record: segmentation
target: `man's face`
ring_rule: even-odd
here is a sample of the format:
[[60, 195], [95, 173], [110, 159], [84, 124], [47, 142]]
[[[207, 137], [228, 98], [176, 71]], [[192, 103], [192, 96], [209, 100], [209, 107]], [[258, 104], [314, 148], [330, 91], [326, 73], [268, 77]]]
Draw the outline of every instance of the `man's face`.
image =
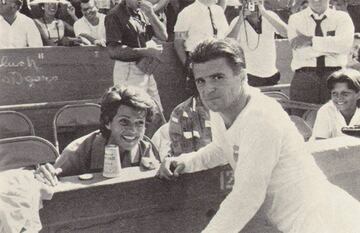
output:
[[94, 2], [90, 1], [87, 3], [81, 3], [81, 10], [85, 18], [90, 21], [94, 20], [97, 14], [97, 8], [95, 7]]
[[7, 15], [13, 14], [17, 11], [18, 7], [16, 3], [18, 1], [14, 0], [1, 0], [0, 5], [0, 15], [4, 16]]
[[315, 12], [319, 14], [321, 14], [328, 8], [329, 4], [329, 0], [309, 0], [309, 5], [311, 9]]
[[234, 74], [234, 73], [231, 67], [227, 62], [225, 58], [218, 58], [202, 63], [193, 63], [193, 72], [195, 80], [196, 85], [201, 98], [203, 102], [207, 107], [213, 111], [222, 113], [229, 111], [233, 104], [240, 98], [242, 94], [241, 92], [243, 83], [244, 75], [245, 75], [243, 70], [240, 74]]
[[121, 151], [129, 151], [134, 148], [143, 137], [145, 132], [146, 111], [140, 110], [124, 105], [120, 105], [116, 114], [111, 122], [107, 124], [107, 128], [112, 132], [109, 139], [109, 143], [118, 145]]
[[357, 93], [353, 90], [348, 88], [348, 84], [346, 83], [340, 82], [342, 83], [336, 83], [331, 91], [331, 99], [338, 110], [342, 112], [353, 111], [356, 109], [357, 100], [360, 98], [360, 92]]

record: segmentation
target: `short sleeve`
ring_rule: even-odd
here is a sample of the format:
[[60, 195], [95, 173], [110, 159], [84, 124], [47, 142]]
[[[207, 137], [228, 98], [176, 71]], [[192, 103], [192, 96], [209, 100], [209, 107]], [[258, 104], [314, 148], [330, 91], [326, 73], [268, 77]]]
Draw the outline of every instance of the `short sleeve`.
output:
[[34, 21], [30, 19], [29, 21], [28, 30], [29, 30], [28, 35], [28, 46], [31, 47], [42, 47], [43, 45], [41, 37], [39, 30], [35, 24], [35, 22]]
[[312, 137], [313, 139], [318, 138], [330, 138], [331, 136], [331, 118], [330, 113], [328, 110], [327, 106], [325, 105], [319, 109], [317, 114], [313, 129]]
[[190, 17], [187, 10], [185, 9], [179, 13], [174, 29], [174, 32], [184, 32], [189, 31], [190, 26], [192, 22], [191, 22], [193, 19], [193, 17]]
[[111, 44], [115, 45], [121, 43], [123, 35], [122, 34], [121, 26], [118, 22], [115, 15], [107, 15], [105, 18], [105, 25], [106, 37], [106, 41], [108, 45]]
[[77, 38], [81, 33], [81, 24], [80, 19], [76, 21], [73, 26], [75, 35]]

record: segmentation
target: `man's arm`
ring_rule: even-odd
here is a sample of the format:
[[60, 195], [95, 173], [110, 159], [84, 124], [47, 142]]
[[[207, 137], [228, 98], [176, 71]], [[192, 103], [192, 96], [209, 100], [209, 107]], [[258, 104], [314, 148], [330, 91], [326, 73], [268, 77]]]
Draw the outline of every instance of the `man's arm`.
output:
[[161, 11], [167, 6], [170, 1], [171, 0], [159, 0], [159, 1], [155, 6], [154, 4], [154, 9], [155, 13], [157, 13]]
[[167, 41], [167, 37], [168, 37], [166, 30], [166, 26], [161, 22], [155, 13], [153, 6], [150, 2], [146, 1], [141, 1], [139, 6], [140, 8], [148, 18], [153, 29], [156, 37], [161, 40], [163, 41]]
[[108, 51], [110, 55], [110, 58], [115, 60], [126, 61], [124, 62], [133, 61], [139, 59], [143, 57], [151, 57], [160, 58], [162, 51], [162, 47], [160, 46], [141, 48], [132, 48], [125, 45], [123, 45], [115, 43], [110, 43], [106, 46], [108, 47]]
[[185, 43], [185, 41], [187, 37], [187, 32], [175, 32], [174, 47], [176, 52], [178, 56], [178, 57], [183, 65], [185, 65], [186, 61]]
[[228, 32], [227, 37], [232, 38], [236, 40], [240, 39], [239, 38], [240, 32], [240, 28], [244, 21], [243, 15], [241, 11], [239, 15], [239, 16], [233, 19], [231, 23], [230, 24], [229, 34]]
[[269, 21], [269, 22], [282, 37], [287, 37], [287, 24], [283, 22], [277, 14], [264, 8], [263, 4], [259, 4], [259, 10], [262, 16]]
[[41, 47], [43, 46], [43, 42], [42, 41], [40, 32], [35, 22], [31, 20], [29, 26], [28, 30], [29, 30], [28, 34], [27, 35], [27, 41], [28, 47]]

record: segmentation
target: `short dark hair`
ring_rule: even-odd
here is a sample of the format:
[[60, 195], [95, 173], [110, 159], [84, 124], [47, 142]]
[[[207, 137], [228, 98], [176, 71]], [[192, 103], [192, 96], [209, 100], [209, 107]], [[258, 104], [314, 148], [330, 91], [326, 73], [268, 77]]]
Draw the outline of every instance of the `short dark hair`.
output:
[[227, 62], [231, 67], [235, 74], [239, 74], [242, 69], [246, 68], [244, 53], [238, 42], [229, 38], [224, 39], [214, 39], [206, 40], [202, 42], [197, 46], [193, 52], [190, 57], [191, 64], [198, 63], [203, 63], [214, 59], [221, 58], [225, 58]]
[[151, 122], [154, 114], [155, 103], [151, 97], [142, 89], [130, 86], [113, 86], [106, 91], [103, 95], [100, 103], [101, 107], [100, 124], [100, 130], [103, 136], [107, 139], [110, 137], [111, 131], [105, 126], [112, 121], [114, 117], [117, 113], [118, 109], [121, 105], [125, 105], [137, 109], [146, 111], [146, 122]]
[[360, 90], [360, 72], [354, 69], [349, 68], [346, 68], [336, 71], [329, 76], [327, 80], [327, 89], [331, 91], [334, 87], [336, 83], [347, 83], [349, 89], [351, 89], [355, 91], [355, 92], [359, 92]]
[[81, 3], [85, 4], [90, 2], [90, 0], [80, 0]]

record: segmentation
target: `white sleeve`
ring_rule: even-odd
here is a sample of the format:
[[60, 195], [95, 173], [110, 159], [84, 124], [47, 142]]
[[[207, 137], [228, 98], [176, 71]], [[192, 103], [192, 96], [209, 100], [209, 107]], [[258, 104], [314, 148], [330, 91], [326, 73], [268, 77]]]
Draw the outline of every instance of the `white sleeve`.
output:
[[43, 45], [39, 29], [38, 30], [37, 26], [36, 26], [34, 21], [30, 19], [27, 30], [28, 30], [27, 37], [28, 48], [29, 47], [42, 47]]
[[319, 138], [330, 138], [331, 136], [331, 117], [329, 111], [326, 110], [326, 106], [328, 105], [325, 105], [319, 109], [317, 113], [316, 118], [313, 129], [312, 138], [314, 139], [318, 137]]
[[224, 155], [225, 151], [219, 146], [214, 142], [213, 142], [198, 150], [197, 152], [193, 152], [184, 154], [182, 154], [178, 157], [172, 158], [172, 160], [174, 160], [178, 162], [183, 162], [185, 165], [184, 173], [190, 173], [208, 169], [213, 168], [217, 166], [224, 165], [228, 163], [227, 159]]
[[81, 30], [81, 22], [79, 20], [81, 19], [78, 19], [74, 24], [73, 26], [75, 35], [77, 37], [82, 33]]
[[189, 16], [187, 9], [183, 9], [178, 15], [176, 23], [174, 28], [174, 32], [185, 32], [189, 31], [189, 29], [193, 19], [193, 17]]
[[242, 129], [239, 143], [239, 155], [234, 176], [235, 181], [232, 192], [227, 196], [220, 206], [221, 207], [202, 233], [217, 233], [221, 232], [232, 233], [238, 233], [255, 214], [265, 200], [266, 192], [271, 176], [272, 172], [278, 161], [280, 153], [283, 130], [268, 122], [264, 124], [264, 119], [254, 116], [258, 119], [253, 119], [249, 123], [247, 127]]
[[352, 20], [348, 14], [344, 12], [338, 12], [339, 14], [341, 13], [341, 17], [337, 20], [338, 24], [336, 28], [334, 36], [328, 36], [324, 35], [324, 37], [320, 37], [316, 36], [312, 38], [313, 48], [317, 51], [325, 53], [347, 53], [351, 48], [353, 44], [354, 38], [354, 26]]
[[296, 17], [293, 16], [295, 15], [291, 15], [289, 18], [288, 23], [288, 39], [289, 41], [297, 36], [297, 32], [295, 31], [299, 30], [297, 28], [297, 22]]

